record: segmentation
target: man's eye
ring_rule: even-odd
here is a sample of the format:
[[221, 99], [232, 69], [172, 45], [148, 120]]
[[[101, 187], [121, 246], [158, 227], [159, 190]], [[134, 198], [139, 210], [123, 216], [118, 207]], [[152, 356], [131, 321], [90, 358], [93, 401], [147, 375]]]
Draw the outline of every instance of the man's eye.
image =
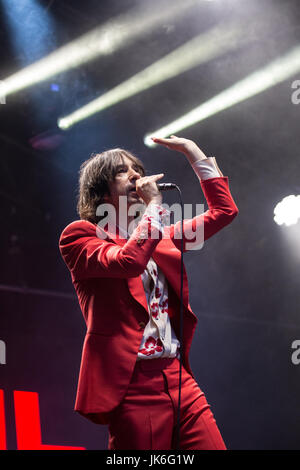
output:
[[122, 172], [126, 172], [127, 171], [126, 168], [119, 168], [117, 172], [118, 173]]

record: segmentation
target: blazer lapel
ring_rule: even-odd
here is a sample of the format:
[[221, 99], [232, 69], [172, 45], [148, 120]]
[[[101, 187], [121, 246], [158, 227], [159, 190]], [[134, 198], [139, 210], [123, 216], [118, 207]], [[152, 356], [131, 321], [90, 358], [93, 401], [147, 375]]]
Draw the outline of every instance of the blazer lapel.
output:
[[[181, 285], [180, 283], [181, 261], [181, 255], [180, 251], [176, 248], [171, 240], [167, 239], [162, 239], [156, 248], [152, 255], [152, 257], [157, 264], [163, 272], [169, 282], [172, 286], [179, 299], [180, 299], [180, 289]], [[189, 304], [188, 299], [189, 295], [187, 277], [185, 268], [183, 265], [183, 304], [189, 309]]]
[[[148, 305], [141, 276], [127, 278], [128, 287], [131, 294], [137, 302], [139, 302], [141, 306], [145, 309], [147, 316], [149, 317]], [[128, 240], [124, 238], [121, 238], [117, 227], [116, 229], [116, 234], [112, 234], [107, 230], [105, 230], [110, 239], [117, 244], [123, 247]]]
[[[153, 259], [164, 273], [164, 274], [180, 300], [180, 290], [181, 254], [170, 239], [166, 238], [163, 238], [158, 244], [152, 254]], [[127, 278], [128, 287], [131, 294], [135, 299], [145, 310], [148, 316], [149, 316], [148, 306], [141, 276], [139, 276], [132, 278]], [[194, 315], [190, 308], [189, 301], [189, 295], [187, 277], [185, 268], [183, 265], [183, 303], [194, 318]], [[127, 240], [124, 238], [120, 238], [118, 230], [114, 234], [105, 229], [106, 233], [112, 241], [123, 247]]]

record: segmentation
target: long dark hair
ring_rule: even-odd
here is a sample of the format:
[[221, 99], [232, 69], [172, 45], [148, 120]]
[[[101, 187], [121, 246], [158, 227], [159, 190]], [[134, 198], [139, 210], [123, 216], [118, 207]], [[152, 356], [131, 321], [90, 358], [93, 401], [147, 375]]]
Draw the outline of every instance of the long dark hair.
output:
[[117, 166], [124, 163], [123, 158], [125, 155], [138, 166], [141, 176], [145, 176], [145, 170], [142, 162], [134, 155], [126, 150], [119, 148], [115, 148], [99, 153], [93, 153], [90, 158], [81, 164], [79, 172], [79, 189], [77, 207], [77, 212], [81, 219], [87, 220], [93, 223], [97, 223], [99, 218], [96, 215], [96, 209], [103, 201], [103, 197], [110, 194], [109, 189], [109, 183], [113, 181], [116, 175]]

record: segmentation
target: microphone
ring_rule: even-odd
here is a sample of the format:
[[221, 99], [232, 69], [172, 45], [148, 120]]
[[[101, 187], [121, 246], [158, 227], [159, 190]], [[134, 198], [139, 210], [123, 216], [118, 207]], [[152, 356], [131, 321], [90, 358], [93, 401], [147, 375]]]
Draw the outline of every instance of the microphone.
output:
[[172, 183], [157, 183], [157, 186], [159, 190], [168, 190], [175, 189], [177, 188], [176, 184]]

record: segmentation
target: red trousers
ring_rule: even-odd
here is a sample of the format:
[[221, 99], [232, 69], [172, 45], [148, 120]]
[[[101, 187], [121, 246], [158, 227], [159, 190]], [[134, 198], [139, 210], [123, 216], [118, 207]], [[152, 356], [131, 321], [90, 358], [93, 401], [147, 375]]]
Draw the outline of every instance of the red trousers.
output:
[[[176, 432], [178, 403], [179, 359], [173, 359], [157, 359], [137, 361], [126, 395], [118, 407], [112, 412], [109, 427], [109, 437], [108, 450], [176, 450]], [[204, 394], [190, 374], [182, 366], [180, 430], [180, 450], [227, 450]]]

